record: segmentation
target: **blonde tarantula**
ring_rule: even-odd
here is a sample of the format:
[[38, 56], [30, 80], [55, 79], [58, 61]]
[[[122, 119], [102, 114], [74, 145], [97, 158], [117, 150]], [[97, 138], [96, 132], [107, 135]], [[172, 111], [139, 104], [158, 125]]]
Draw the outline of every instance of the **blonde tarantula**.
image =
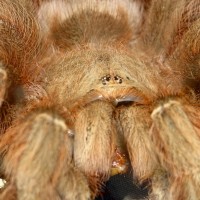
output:
[[99, 192], [102, 183], [109, 179], [113, 174], [126, 172], [129, 161], [139, 183], [149, 180], [150, 186], [148, 198], [152, 200], [195, 200], [200, 198], [200, 180], [199, 176], [200, 166], [200, 109], [199, 94], [200, 75], [199, 71], [200, 63], [200, 0], [57, 0], [36, 1], [20, 0], [0, 0], [0, 72], [1, 124], [0, 147], [1, 157], [0, 174], [7, 182], [6, 186], [0, 191], [0, 199], [13, 200], [83, 200], [94, 199]]

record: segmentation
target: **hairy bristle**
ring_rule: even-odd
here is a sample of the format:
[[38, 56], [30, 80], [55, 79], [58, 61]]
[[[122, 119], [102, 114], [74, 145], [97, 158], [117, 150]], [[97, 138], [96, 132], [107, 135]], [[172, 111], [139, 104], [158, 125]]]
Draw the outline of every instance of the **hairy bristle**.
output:
[[108, 43], [119, 42], [126, 43], [133, 39], [134, 35], [139, 32], [139, 25], [141, 24], [142, 14], [142, 6], [136, 2], [132, 2], [128, 0], [124, 1], [112, 0], [114, 1], [94, 1], [88, 0], [86, 1], [74, 1], [70, 2], [60, 1], [53, 1], [47, 2], [42, 4], [38, 14], [41, 24], [43, 28], [43, 32], [50, 35], [51, 40], [53, 40], [58, 47], [65, 48], [70, 48], [71, 46], [82, 45], [88, 43], [93, 43], [110, 42]]
[[[11, 65], [16, 66], [11, 68], [12, 73], [16, 74], [21, 82], [25, 82], [30, 77], [30, 73], [33, 73], [33, 70], [31, 66], [38, 53], [40, 41], [39, 27], [34, 17], [32, 12], [18, 1], [16, 0], [6, 0], [0, 2], [0, 31], [1, 37], [0, 54], [0, 58], [2, 62], [6, 65]], [[27, 65], [29, 65], [29, 69], [27, 69]], [[34, 70], [36, 71], [36, 67]], [[26, 66], [26, 71], [25, 69]]]

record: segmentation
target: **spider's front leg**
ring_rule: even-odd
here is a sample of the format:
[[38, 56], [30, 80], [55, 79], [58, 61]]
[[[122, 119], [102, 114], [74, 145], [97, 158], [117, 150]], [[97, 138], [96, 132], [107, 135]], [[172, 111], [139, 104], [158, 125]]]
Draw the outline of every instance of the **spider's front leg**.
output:
[[151, 116], [153, 120], [152, 134], [152, 138], [157, 150], [160, 161], [164, 168], [168, 171], [170, 175], [169, 179], [171, 187], [169, 191], [169, 195], [167, 199], [180, 200], [182, 199], [187, 200], [192, 199], [194, 200], [199, 199], [200, 193], [200, 179], [199, 175], [200, 169], [200, 152], [199, 148], [200, 144], [199, 133], [199, 118], [200, 120], [199, 111], [199, 107], [194, 107], [186, 102], [180, 102], [176, 100], [170, 100], [161, 103], [153, 112]]
[[90, 194], [87, 181], [83, 175], [79, 171], [75, 169], [72, 163], [72, 147], [71, 140], [66, 133], [68, 130], [64, 120], [55, 113], [51, 111], [36, 111], [18, 121], [17, 124], [9, 129], [1, 138], [0, 146], [1, 152], [5, 152], [3, 163], [6, 173], [10, 180], [4, 191], [1, 195], [0, 199], [39, 200], [54, 200], [58, 199], [83, 200], [90, 199]]

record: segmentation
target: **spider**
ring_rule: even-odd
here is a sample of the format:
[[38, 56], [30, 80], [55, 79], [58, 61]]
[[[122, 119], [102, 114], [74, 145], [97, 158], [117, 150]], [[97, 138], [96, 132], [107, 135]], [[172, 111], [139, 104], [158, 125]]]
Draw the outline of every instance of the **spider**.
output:
[[5, 187], [1, 189], [0, 199], [13, 200], [65, 200], [86, 200], [93, 199], [98, 195], [103, 183], [115, 174], [126, 172], [129, 162], [139, 184], [148, 181], [150, 186], [148, 198], [154, 200], [191, 200], [199, 199], [200, 193], [200, 180], [199, 176], [200, 164], [199, 86], [200, 80], [199, 69], [200, 37], [199, 33], [200, 23], [200, 0], [194, 0], [122, 0], [46, 0], [41, 1], [21, 0], [0, 0], [0, 80], [1, 118], [0, 153], [1, 157], [0, 172], [1, 178], [6, 180]]

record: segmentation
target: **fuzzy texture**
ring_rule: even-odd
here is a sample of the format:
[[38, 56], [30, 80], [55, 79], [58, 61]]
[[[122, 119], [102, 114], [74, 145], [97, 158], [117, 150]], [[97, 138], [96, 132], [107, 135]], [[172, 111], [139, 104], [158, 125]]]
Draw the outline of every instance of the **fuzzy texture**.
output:
[[15, 200], [85, 200], [94, 199], [99, 193], [103, 184], [111, 176], [117, 173], [124, 173], [130, 164], [138, 183], [149, 182], [149, 193], [148, 198], [152, 200], [198, 200], [200, 195], [200, 179], [199, 175], [200, 167], [200, 153], [199, 149], [200, 141], [200, 105], [199, 95], [200, 71], [199, 48], [200, 0], [59, 0], [0, 0], [0, 103], [1, 107], [0, 142], [0, 176], [8, 181], [4, 188], [0, 190], [0, 199]]

